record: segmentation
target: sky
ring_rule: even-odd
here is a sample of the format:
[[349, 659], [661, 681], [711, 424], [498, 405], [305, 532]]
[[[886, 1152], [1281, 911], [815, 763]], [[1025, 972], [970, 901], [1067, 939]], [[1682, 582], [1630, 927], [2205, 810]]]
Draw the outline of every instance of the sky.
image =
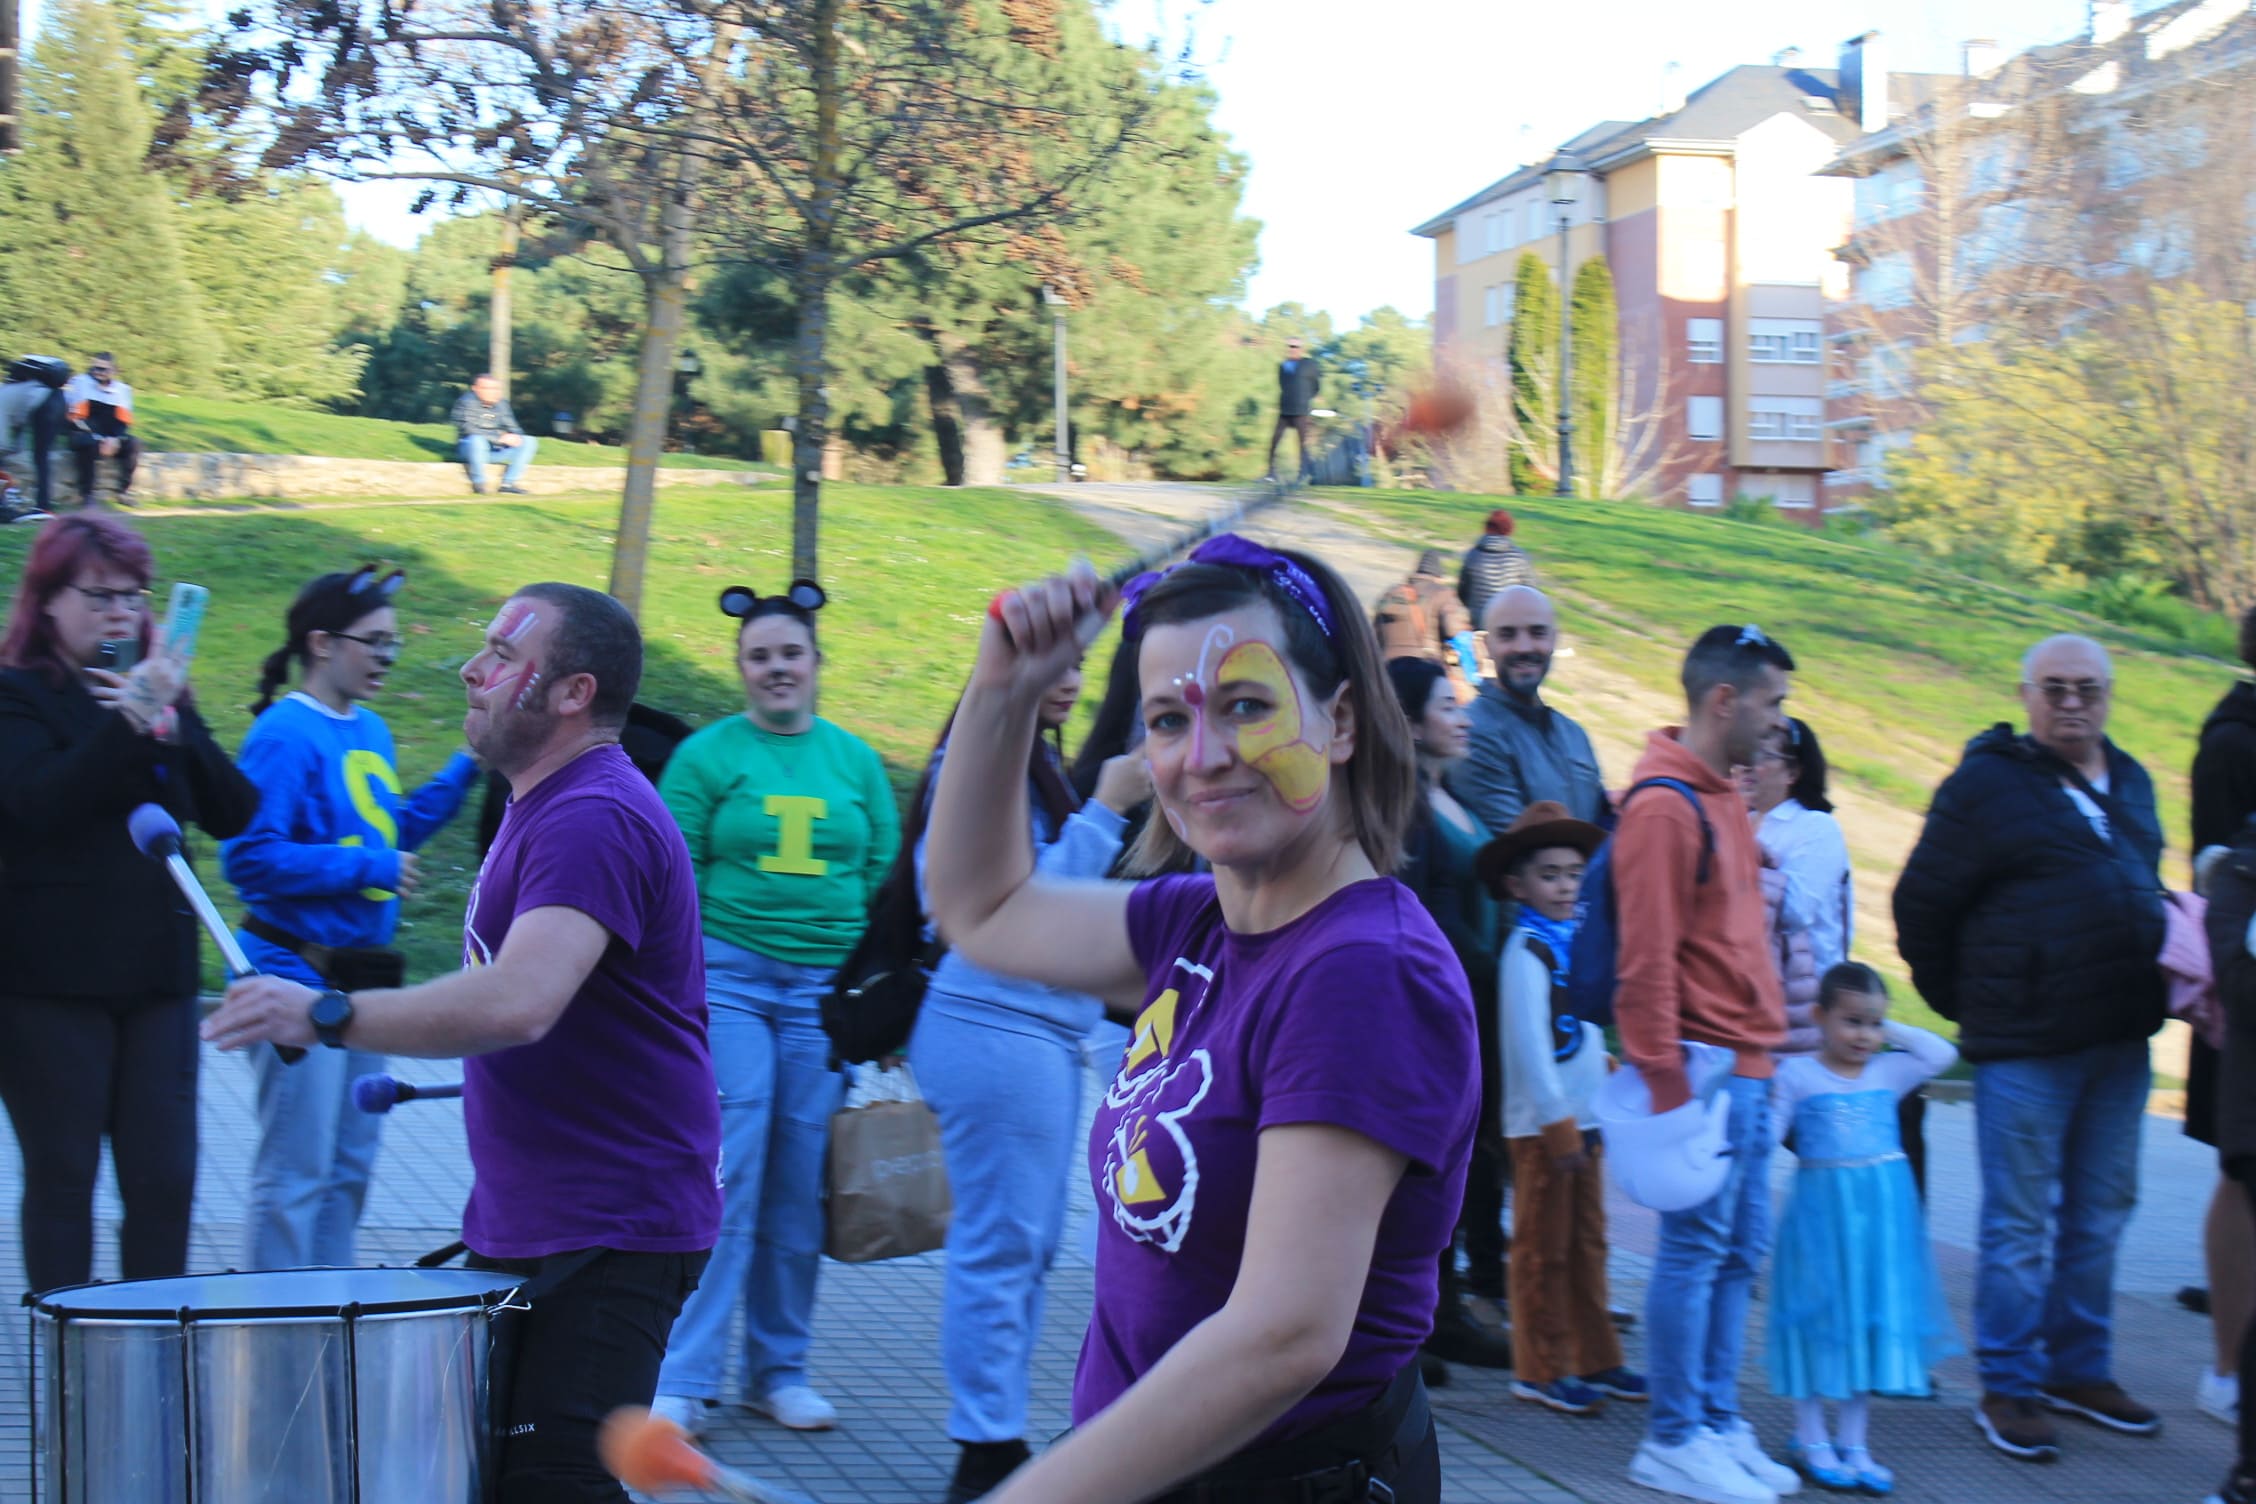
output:
[[[2087, 0], [1737, 0], [1694, 7], [1677, 0], [1225, 0], [1112, 0], [1113, 25], [1125, 35], [1189, 33], [1219, 98], [1217, 121], [1251, 162], [1244, 211], [1264, 225], [1245, 303], [1257, 311], [1289, 300], [1327, 311], [1344, 326], [1383, 304], [1420, 317], [1432, 312], [1431, 245], [1410, 229], [1604, 118], [1639, 120], [1656, 113], [1670, 88], [1688, 93], [1731, 67], [1800, 47], [1804, 66], [1832, 67], [1844, 39], [1877, 28], [1891, 69], [1956, 72], [1965, 39], [1993, 39], [2013, 51], [2082, 34], [2087, 24]], [[406, 185], [343, 185], [349, 219], [385, 239], [409, 245], [429, 222], [406, 212], [416, 189]], [[34, 36], [40, 0], [24, 0], [25, 34]]]

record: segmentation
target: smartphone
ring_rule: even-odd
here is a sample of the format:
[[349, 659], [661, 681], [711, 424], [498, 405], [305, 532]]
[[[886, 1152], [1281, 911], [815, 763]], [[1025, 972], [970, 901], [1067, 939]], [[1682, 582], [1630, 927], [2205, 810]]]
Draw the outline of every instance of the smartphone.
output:
[[99, 647], [95, 667], [121, 675], [130, 672], [141, 659], [141, 643], [138, 637], [104, 640]]
[[180, 581], [174, 585], [163, 633], [165, 654], [184, 666], [193, 659], [209, 596], [206, 587]]

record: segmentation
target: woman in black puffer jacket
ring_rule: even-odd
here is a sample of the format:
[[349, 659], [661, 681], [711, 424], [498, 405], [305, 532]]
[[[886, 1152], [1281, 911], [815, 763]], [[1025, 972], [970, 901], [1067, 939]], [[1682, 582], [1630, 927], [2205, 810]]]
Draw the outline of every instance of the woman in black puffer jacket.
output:
[[[2222, 1167], [2247, 1192], [2256, 1193], [2256, 952], [2252, 952], [2251, 922], [2256, 922], [2256, 818], [2242, 829], [2231, 853], [2210, 872], [2206, 925], [2218, 995], [2227, 1015], [2226, 1042], [2219, 1064], [2215, 1125]], [[2239, 1444], [2237, 1464], [2215, 1497], [2223, 1504], [2256, 1504], [2256, 1417], [2247, 1401], [2256, 1394], [2256, 1322], [2245, 1326], [2239, 1352]]]

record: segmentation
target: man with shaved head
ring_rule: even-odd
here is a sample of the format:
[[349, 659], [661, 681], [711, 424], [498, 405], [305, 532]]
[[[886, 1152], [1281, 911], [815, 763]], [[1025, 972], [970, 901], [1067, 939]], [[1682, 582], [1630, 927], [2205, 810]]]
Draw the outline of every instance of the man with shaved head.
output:
[[2105, 735], [2115, 684], [2107, 649], [2088, 638], [2062, 634], [2037, 643], [2022, 660], [2020, 690], [2029, 730], [2002, 723], [1976, 737], [1939, 789], [1893, 896], [1899, 948], [1926, 1002], [1959, 1025], [1961, 1055], [1973, 1065], [1982, 1189], [1973, 1331], [1983, 1394], [1974, 1419], [1992, 1446], [2022, 1460], [2052, 1460], [2060, 1445], [2049, 1411], [2136, 1436], [2160, 1430], [2157, 1414], [2125, 1393], [2113, 1378], [2111, 1304], [2116, 1247], [2136, 1202], [2141, 1129], [2150, 1083], [2147, 1040], [2165, 1020], [2166, 994], [2158, 960], [2166, 931], [2159, 866], [2163, 840], [2152, 783], [2143, 767]]
[[1588, 735], [1576, 722], [1548, 706], [1541, 697], [1557, 642], [1557, 621], [1549, 598], [1530, 586], [1514, 585], [1497, 592], [1485, 603], [1480, 622], [1494, 671], [1469, 706], [1471, 741], [1467, 756], [1448, 773], [1448, 788], [1493, 833], [1502, 833], [1530, 802], [1556, 800], [1576, 819], [1599, 824], [1608, 811], [1598, 763]]

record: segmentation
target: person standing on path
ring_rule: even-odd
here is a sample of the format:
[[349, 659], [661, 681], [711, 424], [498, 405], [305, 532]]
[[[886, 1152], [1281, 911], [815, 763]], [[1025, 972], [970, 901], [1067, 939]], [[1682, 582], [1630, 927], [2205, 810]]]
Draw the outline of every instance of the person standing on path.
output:
[[2164, 844], [2152, 783], [2142, 766], [2105, 735], [2114, 685], [2108, 652], [2091, 639], [2063, 634], [2034, 645], [2021, 664], [2027, 735], [2002, 723], [1974, 738], [1937, 793], [1893, 895], [1899, 950], [1927, 1004], [1959, 1026], [1959, 1049], [1973, 1067], [1982, 1189], [1974, 1311], [1976, 1357], [1983, 1391], [1974, 1419], [1993, 1447], [2020, 1460], [2050, 1461], [2060, 1450], [2048, 1409], [2128, 1434], [2154, 1435], [2162, 1421], [2114, 1380], [2111, 1311], [2117, 1246], [2137, 1202], [2140, 1142], [2151, 1080], [2147, 1041], [2167, 1016], [2160, 960], [2166, 926], [2159, 861]]
[[1541, 695], [1559, 638], [1556, 617], [1550, 599], [1532, 587], [1512, 586], [1490, 597], [1481, 620], [1494, 672], [1468, 706], [1472, 735], [1465, 759], [1449, 770], [1449, 789], [1491, 833], [1507, 829], [1529, 803], [1547, 799], [1565, 806], [1573, 818], [1602, 826], [1610, 825], [1612, 812], [1590, 737], [1579, 724], [1546, 704]]
[[[1489, 833], [1444, 786], [1442, 774], [1464, 755], [1470, 737], [1466, 714], [1439, 667], [1424, 658], [1388, 659], [1386, 669], [1409, 725], [1417, 760], [1420, 800], [1405, 837], [1404, 859], [1396, 874], [1440, 928], [1465, 971], [1475, 1000], [1481, 1067], [1481, 1127], [1475, 1138], [1458, 1229], [1478, 1287], [1471, 1293], [1497, 1303], [1504, 1299], [1501, 1225], [1504, 1153], [1499, 1135], [1501, 1060], [1495, 1005], [1501, 937], [1497, 902], [1475, 873], [1475, 856], [1489, 840]], [[1514, 1350], [1508, 1338], [1474, 1318], [1466, 1306], [1454, 1239], [1442, 1256], [1439, 1301], [1425, 1350], [1434, 1360], [1495, 1369], [1511, 1368]]]
[[[946, 1429], [960, 1449], [947, 1500], [959, 1504], [983, 1497], [1031, 1455], [1027, 1441], [1030, 1368], [1044, 1310], [1046, 1277], [1062, 1238], [1084, 1075], [1083, 1041], [1105, 1016], [1100, 998], [984, 971], [951, 950], [933, 970], [907, 1051], [919, 1087], [938, 1119], [954, 1212], [948, 1226], [941, 1317], [941, 1356], [952, 1399]], [[1055, 743], [1081, 695], [1082, 669], [1076, 662], [1042, 700], [1028, 765], [1032, 815], [1029, 838], [1037, 872], [1058, 880], [1103, 878], [1118, 858], [1127, 812], [1150, 797], [1149, 776], [1140, 755], [1107, 758], [1090, 801], [1083, 802], [1067, 783]], [[921, 880], [930, 856], [924, 838], [931, 797], [947, 755], [944, 736], [912, 804], [920, 905], [927, 915], [933, 906]]]
[[1382, 658], [1389, 662], [1403, 658], [1422, 659], [1443, 668], [1459, 701], [1469, 700], [1481, 680], [1471, 619], [1444, 578], [1445, 558], [1438, 549], [1423, 552], [1413, 573], [1381, 595], [1373, 615]]
[[[352, 990], [404, 985], [404, 962], [390, 946], [402, 901], [418, 887], [416, 850], [456, 815], [479, 775], [475, 759], [460, 751], [421, 789], [402, 795], [391, 731], [366, 702], [380, 692], [402, 646], [394, 600], [404, 576], [368, 568], [321, 575], [303, 588], [287, 613], [286, 643], [264, 663], [255, 718], [237, 762], [262, 794], [251, 827], [222, 846], [222, 870], [249, 910], [240, 939], [255, 969], [312, 986]], [[259, 1131], [245, 1221], [245, 1269], [353, 1266], [356, 1234], [384, 1120], [352, 1102], [351, 1082], [385, 1068], [383, 1055], [356, 1049], [315, 1051], [292, 1065], [269, 1050], [254, 1053]], [[295, 671], [299, 687], [277, 702], [274, 695]]]
[[[2218, 1064], [2216, 1133], [2221, 1162], [2239, 1190], [2242, 1208], [2249, 1207], [2256, 1184], [2256, 952], [2251, 951], [2249, 936], [2256, 919], [2256, 825], [2244, 824], [2228, 857], [2210, 869], [2206, 925], [2218, 997], [2227, 1015], [2225, 1046]], [[2256, 1419], [2243, 1404], [2237, 1415], [2238, 1455], [2227, 1477], [2207, 1504], [2256, 1504]], [[2256, 1388], [2256, 1325], [2244, 1330], [2237, 1358], [2238, 1388], [2243, 1397]]]
[[1322, 562], [1224, 533], [1164, 574], [1131, 582], [1124, 640], [1138, 642], [1147, 756], [1162, 817], [1145, 825], [1140, 866], [1169, 866], [1188, 845], [1213, 871], [1136, 883], [1051, 883], [1033, 873], [1023, 759], [1042, 695], [1113, 601], [1088, 566], [1000, 597], [962, 702], [934, 810], [928, 873], [942, 933], [975, 964], [1140, 1008], [1134, 1034], [1092, 1123], [1089, 1168], [1099, 1210], [1094, 1306], [1075, 1381], [1072, 1435], [1013, 1474], [992, 1504], [1178, 1504], [1221, 1499], [1378, 1499], [1438, 1504], [1444, 1492], [1436, 1426], [1419, 1377], [1418, 1349], [1432, 1322], [1439, 1257], [1455, 1222], [1478, 1109], [1475, 1020], [1463, 970], [1417, 899], [1390, 877], [1417, 791], [1407, 730], [1354, 592]]
[[596, 1429], [616, 1407], [649, 1404], [676, 1315], [700, 1276], [720, 1227], [720, 1114], [707, 1039], [695, 876], [681, 835], [656, 793], [617, 744], [643, 668], [642, 637], [632, 617], [611, 597], [579, 586], [542, 582], [515, 591], [487, 627], [483, 648], [464, 665], [466, 742], [511, 781], [513, 796], [501, 834], [480, 869], [466, 910], [462, 970], [415, 987], [343, 993], [268, 975], [237, 980], [202, 1034], [224, 1050], [273, 1043], [465, 1060], [464, 1128], [475, 1175], [461, 1229], [474, 1267], [507, 1271], [534, 1291], [521, 1316], [508, 1390], [493, 1397], [501, 1437], [497, 1504], [626, 1504], [628, 1495], [597, 1457]]
[[1276, 481], [1276, 454], [1281, 439], [1288, 429], [1295, 433], [1298, 442], [1299, 478], [1305, 481], [1311, 473], [1310, 447], [1313, 429], [1312, 415], [1322, 373], [1315, 359], [1307, 355], [1303, 339], [1288, 339], [1285, 358], [1278, 366], [1279, 405], [1278, 414], [1269, 445], [1264, 479]]
[[[2238, 1424], [2243, 1398], [2236, 1370], [2256, 1300], [2256, 1209], [2250, 1206], [2244, 1184], [2229, 1173], [2220, 1173], [2204, 1223], [2204, 1248], [2215, 1359], [2197, 1382], [2196, 1403], [2203, 1412], [2228, 1424]], [[2256, 810], [2256, 684], [2243, 679], [2226, 692], [2202, 726], [2191, 775], [2192, 850], [2196, 853], [2233, 843]], [[2184, 1132], [2199, 1142], [2218, 1148], [2218, 1077], [2221, 1053], [2196, 1030], [2190, 1043]], [[2238, 649], [2244, 663], [2256, 669], [2256, 607], [2241, 618]]]
[[[115, 516], [93, 511], [44, 522], [27, 555], [0, 649], [0, 1088], [22, 1157], [21, 1250], [32, 1291], [86, 1283], [94, 1274], [96, 1184], [106, 1140], [125, 1214], [117, 1229], [120, 1273], [129, 1280], [179, 1275], [186, 1269], [197, 1157], [197, 925], [162, 866], [136, 850], [126, 820], [138, 804], [160, 802], [180, 823], [222, 840], [242, 832], [257, 811], [258, 791], [229, 761], [201, 718], [180, 665], [158, 652], [146, 592], [156, 568], [148, 542]], [[102, 669], [106, 645], [143, 655], [129, 675]]]
[[466, 467], [474, 494], [485, 494], [489, 469], [498, 450], [505, 464], [499, 494], [527, 494], [519, 483], [537, 451], [538, 441], [524, 432], [508, 399], [502, 395], [499, 381], [490, 373], [481, 373], [458, 399], [450, 415], [458, 433], [458, 455]]
[[1538, 581], [1528, 555], [1514, 539], [1515, 520], [1507, 510], [1492, 510], [1485, 522], [1483, 535], [1463, 556], [1456, 592], [1463, 607], [1477, 622], [1484, 617], [1486, 605], [1499, 591], [1514, 586], [1534, 587]]
[[1652, 1414], [1628, 1475], [1644, 1487], [1713, 1504], [1768, 1504], [1799, 1489], [1798, 1475], [1768, 1457], [1739, 1407], [1738, 1379], [1754, 1282], [1770, 1243], [1770, 1094], [1775, 1052], [1786, 1038], [1784, 1003], [1770, 949], [1758, 843], [1733, 771], [1752, 764], [1762, 746], [1783, 734], [1793, 657], [1756, 626], [1713, 626], [1695, 642], [1682, 667], [1687, 723], [1651, 733], [1614, 833], [1612, 861], [1619, 920], [1615, 1012], [1625, 1058], [1641, 1072], [1658, 1114], [1691, 1100], [1683, 1049], [1686, 1040], [1729, 1049], [1734, 1069], [1726, 1081], [1731, 1168], [1719, 1191], [1703, 1205], [1662, 1215], [1647, 1310], [1647, 1364]]
[[722, 1398], [732, 1316], [743, 1303], [745, 1403], [789, 1429], [822, 1430], [836, 1425], [837, 1410], [808, 1383], [807, 1359], [824, 1233], [824, 1174], [830, 1122], [845, 1092], [820, 1020], [821, 999], [866, 926], [869, 904], [898, 853], [899, 816], [883, 764], [868, 743], [816, 714], [821, 662], [814, 617], [825, 601], [820, 587], [801, 580], [784, 595], [760, 597], [741, 586], [723, 593], [723, 611], [737, 619], [737, 661], [747, 700], [745, 712], [709, 725], [679, 745], [666, 767], [660, 790], [687, 840], [697, 877], [722, 1120], [725, 1215], [706, 1281], [685, 1308], [659, 1384], [658, 1411], [695, 1432]]

